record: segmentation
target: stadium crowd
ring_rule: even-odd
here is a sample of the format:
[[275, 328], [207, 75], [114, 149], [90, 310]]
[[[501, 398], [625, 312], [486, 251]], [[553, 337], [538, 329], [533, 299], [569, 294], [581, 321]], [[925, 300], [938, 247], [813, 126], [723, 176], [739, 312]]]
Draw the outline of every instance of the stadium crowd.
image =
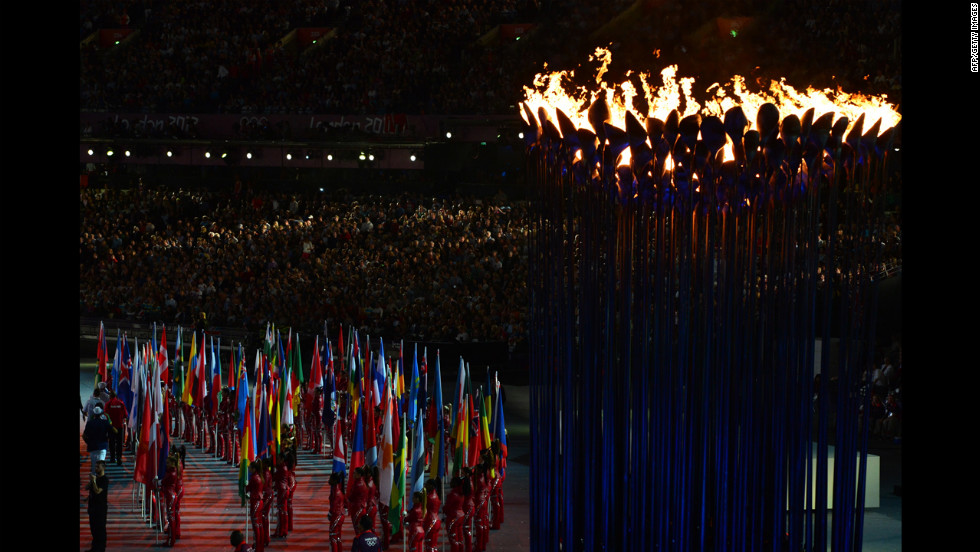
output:
[[368, 334], [436, 341], [507, 341], [512, 350], [527, 340], [526, 304], [528, 211], [523, 204], [500, 199], [431, 199], [406, 193], [391, 197], [340, 195], [294, 195], [266, 190], [231, 193], [137, 188], [129, 191], [83, 189], [80, 193], [80, 314], [84, 316], [171, 321], [188, 326], [192, 324], [259, 329], [269, 320], [318, 334], [324, 323], [352, 325]]
[[[859, 2], [795, 0], [770, 7], [762, 1], [708, 2], [689, 6], [674, 2], [645, 2], [627, 24], [618, 23], [602, 29], [635, 2], [551, 0], [352, 1], [339, 0], [323, 3], [300, 0], [270, 10], [257, 1], [164, 3], [154, 0], [90, 0], [82, 3], [79, 35], [85, 38], [100, 28], [127, 27], [140, 30], [127, 46], [106, 54], [94, 40], [80, 49], [80, 97], [82, 110], [108, 111], [266, 114], [326, 113], [371, 114], [394, 113], [485, 114], [513, 113], [521, 91], [543, 67], [564, 68], [583, 63], [596, 46], [607, 46], [634, 69], [651, 70], [678, 63], [682, 74], [701, 73], [704, 79], [723, 79], [750, 71], [758, 76], [785, 77], [794, 85], [839, 86], [867, 93], [888, 93], [893, 100], [901, 99], [900, 13], [896, 1]], [[719, 14], [746, 15], [756, 20], [741, 38], [723, 39], [708, 32]], [[334, 36], [300, 53], [286, 39], [292, 30], [313, 25], [333, 29]], [[480, 40], [502, 23], [522, 23], [536, 26], [519, 41]], [[591, 38], [587, 40], [568, 40], [570, 36]]]

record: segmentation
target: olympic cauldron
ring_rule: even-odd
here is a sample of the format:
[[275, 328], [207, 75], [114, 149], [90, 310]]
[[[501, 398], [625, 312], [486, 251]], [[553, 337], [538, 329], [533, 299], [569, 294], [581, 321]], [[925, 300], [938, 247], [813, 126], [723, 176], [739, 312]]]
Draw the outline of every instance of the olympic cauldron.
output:
[[[733, 99], [715, 84], [712, 99], [701, 106], [689, 94], [692, 81], [677, 81], [668, 67], [662, 88], [649, 86], [646, 74], [639, 78], [646, 93], [646, 116], [634, 113], [635, 86], [605, 87], [585, 93], [560, 93], [562, 74], [540, 75], [522, 105], [532, 196], [537, 206], [530, 247], [531, 341], [531, 545], [537, 550], [861, 550], [868, 432], [856, 414], [869, 397], [859, 387], [873, 359], [876, 291], [889, 160], [896, 145], [900, 116], [883, 98], [864, 98], [813, 90], [801, 94], [779, 82], [767, 93], [747, 93], [738, 78], [732, 80]], [[827, 468], [832, 447], [837, 458], [856, 458]]]

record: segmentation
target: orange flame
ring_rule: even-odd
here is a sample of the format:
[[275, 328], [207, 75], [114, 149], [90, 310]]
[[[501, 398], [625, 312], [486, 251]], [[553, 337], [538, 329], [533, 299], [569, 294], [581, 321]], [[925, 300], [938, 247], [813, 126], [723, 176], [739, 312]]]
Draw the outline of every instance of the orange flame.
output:
[[[726, 111], [735, 106], [741, 106], [753, 129], [759, 107], [765, 103], [772, 103], [778, 108], [781, 118], [793, 113], [801, 117], [809, 108], [814, 108], [814, 120], [827, 113], [835, 113], [834, 121], [845, 115], [849, 121], [848, 132], [861, 115], [865, 115], [865, 131], [877, 121], [881, 120], [880, 133], [893, 127], [902, 119], [894, 105], [887, 101], [887, 96], [869, 96], [828, 89], [819, 90], [809, 87], [804, 91], [798, 91], [783, 80], [770, 82], [768, 89], [761, 92], [752, 92], [747, 89], [744, 77], [736, 75], [725, 85], [714, 83], [705, 90], [709, 97], [702, 106], [692, 95], [695, 79], [688, 77], [677, 79], [677, 65], [668, 66], [660, 72], [662, 86], [653, 86], [650, 74], [637, 72], [649, 109], [646, 115], [637, 112], [633, 105], [638, 92], [630, 80], [611, 86], [601, 81], [611, 61], [611, 51], [599, 47], [590, 59], [601, 63], [596, 73], [596, 91], [572, 84], [573, 70], [537, 74], [532, 87], [524, 86], [525, 102], [535, 116], [542, 107], [550, 119], [556, 120], [555, 111], [560, 109], [578, 128], [591, 128], [588, 118], [588, 107], [605, 93], [610, 114], [610, 124], [624, 129], [626, 112], [630, 110], [641, 124], [650, 116], [664, 121], [672, 110], [677, 110], [681, 118], [698, 113], [723, 118]], [[628, 149], [623, 156], [628, 160]]]

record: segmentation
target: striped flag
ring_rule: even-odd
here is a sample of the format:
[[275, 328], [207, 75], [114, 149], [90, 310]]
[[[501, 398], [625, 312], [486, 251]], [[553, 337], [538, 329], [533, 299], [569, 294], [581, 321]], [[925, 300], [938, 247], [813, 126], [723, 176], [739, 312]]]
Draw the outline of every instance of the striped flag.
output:
[[392, 423], [393, 399], [390, 394], [386, 394], [388, 403], [385, 409], [384, 420], [380, 445], [380, 474], [379, 489], [380, 493], [379, 498], [380, 503], [389, 506], [391, 502], [392, 487], [394, 475], [393, 452], [394, 445], [392, 433]]
[[433, 445], [433, 453], [434, 457], [431, 463], [430, 477], [445, 480], [447, 473], [445, 434], [445, 424], [443, 416], [443, 397], [442, 393], [440, 359], [438, 349], [435, 364], [435, 386], [434, 395], [432, 401], [433, 407], [429, 412], [436, 417], [434, 421], [437, 429]]

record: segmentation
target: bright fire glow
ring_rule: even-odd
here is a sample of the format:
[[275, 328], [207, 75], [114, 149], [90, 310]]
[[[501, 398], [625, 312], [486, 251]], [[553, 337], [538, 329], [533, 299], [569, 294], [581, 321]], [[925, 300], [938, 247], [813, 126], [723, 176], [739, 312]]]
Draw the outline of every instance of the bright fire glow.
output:
[[[714, 83], [704, 91], [709, 96], [702, 104], [692, 96], [694, 78], [677, 78], [677, 65], [664, 68], [660, 74], [662, 85], [652, 85], [653, 78], [648, 73], [637, 73], [650, 111], [645, 115], [637, 112], [633, 102], [639, 93], [630, 81], [611, 86], [601, 80], [611, 61], [611, 52], [600, 47], [590, 59], [601, 63], [595, 78], [597, 89], [593, 90], [572, 84], [573, 71], [539, 73], [534, 80], [533, 87], [524, 87], [526, 105], [536, 117], [541, 107], [553, 122], [557, 121], [555, 112], [558, 108], [579, 128], [592, 128], [588, 120], [588, 107], [605, 92], [610, 114], [610, 124], [621, 129], [625, 128], [626, 111], [631, 111], [641, 124], [650, 116], [664, 121], [672, 110], [677, 110], [681, 118], [698, 113], [704, 116], [713, 115], [723, 119], [727, 110], [740, 104], [750, 124], [750, 129], [754, 129], [758, 108], [765, 103], [772, 103], [778, 108], [781, 119], [793, 113], [801, 118], [809, 108], [814, 108], [814, 120], [829, 112], [835, 113], [834, 121], [845, 115], [849, 119], [849, 131], [861, 114], [865, 115], [863, 131], [867, 131], [875, 122], [881, 120], [880, 133], [895, 126], [901, 118], [894, 105], [886, 100], [887, 96], [868, 96], [827, 89], [819, 90], [809, 87], [804, 91], [798, 91], [782, 79], [778, 82], [772, 81], [767, 89], [760, 92], [752, 92], [747, 89], [744, 78], [736, 75], [725, 85]], [[623, 157], [628, 160], [628, 148]]]

